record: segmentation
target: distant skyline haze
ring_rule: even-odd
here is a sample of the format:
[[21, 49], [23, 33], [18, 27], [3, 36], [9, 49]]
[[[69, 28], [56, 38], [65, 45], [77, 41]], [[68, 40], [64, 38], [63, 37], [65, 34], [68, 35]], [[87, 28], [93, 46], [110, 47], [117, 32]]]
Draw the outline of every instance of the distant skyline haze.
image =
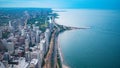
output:
[[62, 8], [65, 9], [63, 8], [71, 9], [74, 8], [72, 9], [81, 8], [85, 9], [83, 8], [88, 9], [120, 9], [119, 3], [120, 5], [120, 0], [0, 0], [0, 7], [28, 7], [35, 8], [33, 7], [38, 8], [54, 8], [58, 9]]

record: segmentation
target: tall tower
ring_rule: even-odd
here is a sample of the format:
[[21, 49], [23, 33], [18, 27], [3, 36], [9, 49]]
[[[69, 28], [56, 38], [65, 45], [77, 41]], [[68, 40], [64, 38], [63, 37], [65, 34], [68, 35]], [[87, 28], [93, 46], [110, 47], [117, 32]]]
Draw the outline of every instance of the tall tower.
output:
[[24, 29], [28, 28], [27, 27], [27, 18], [24, 22]]
[[52, 23], [55, 23], [55, 20], [53, 15], [52, 18]]
[[11, 21], [9, 21], [9, 26], [11, 29], [12, 26]]
[[12, 42], [8, 42], [7, 45], [8, 43], [7, 48], [10, 54], [12, 54], [14, 51], [14, 43]]

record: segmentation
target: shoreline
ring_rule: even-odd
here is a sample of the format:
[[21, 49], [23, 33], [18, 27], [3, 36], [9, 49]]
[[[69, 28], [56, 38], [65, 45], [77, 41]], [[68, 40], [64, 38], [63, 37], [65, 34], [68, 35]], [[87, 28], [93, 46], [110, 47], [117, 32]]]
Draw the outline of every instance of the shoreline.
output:
[[[64, 61], [62, 51], [59, 43], [59, 39], [58, 38], [60, 34], [66, 31], [70, 30], [79, 29], [83, 29], [83, 28], [74, 27], [70, 27], [62, 25], [60, 25], [56, 23], [54, 23], [54, 27], [55, 26], [52, 34], [51, 35], [51, 40], [49, 45], [49, 49], [46, 56], [45, 57], [44, 62], [45, 60], [45, 63], [43, 67], [46, 68], [71, 68], [65, 64]], [[84, 29], [85, 29], [89, 29], [85, 27]]]
[[58, 51], [61, 62], [62, 66], [62, 68], [70, 68], [70, 67], [64, 64], [64, 60], [63, 55], [60, 44], [59, 41], [60, 43], [59, 38], [59, 34], [57, 38]]
[[80, 27], [82, 28], [78, 27], [74, 27], [68, 26], [60, 25], [56, 23], [57, 26], [60, 26], [57, 28], [61, 30], [58, 31], [57, 40], [57, 45], [55, 45], [59, 48], [57, 48], [58, 50], [58, 54], [60, 58], [60, 61], [62, 68], [70, 68], [70, 66], [66, 65], [64, 62], [64, 60], [62, 50], [59, 42], [60, 42], [59, 38], [60, 34], [64, 33], [66, 31], [78, 29], [90, 29], [90, 27]]

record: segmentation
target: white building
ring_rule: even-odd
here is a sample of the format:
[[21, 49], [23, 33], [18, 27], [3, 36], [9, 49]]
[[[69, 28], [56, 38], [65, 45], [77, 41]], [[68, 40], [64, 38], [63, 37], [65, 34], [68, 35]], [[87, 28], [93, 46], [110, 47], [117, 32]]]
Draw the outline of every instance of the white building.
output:
[[14, 29], [10, 20], [9, 23], [8, 27], [7, 27], [9, 31], [12, 31]]
[[28, 32], [26, 35], [26, 40], [27, 38], [29, 43], [30, 41], [30, 36]]
[[28, 51], [29, 47], [29, 39], [25, 39], [25, 51]]
[[12, 25], [10, 20], [9, 23], [9, 27], [12, 28]]
[[35, 24], [33, 24], [33, 31], [39, 30], [39, 26], [35, 26]]
[[7, 48], [7, 40], [5, 39], [2, 40], [3, 45]]
[[36, 34], [35, 31], [31, 31], [31, 35], [30, 36], [32, 44], [32, 45], [35, 44], [36, 36], [35, 38]]
[[46, 52], [47, 52], [49, 45], [50, 37], [50, 33], [51, 35], [50, 29], [46, 29], [45, 34], [46, 47]]
[[12, 42], [8, 42], [7, 48], [9, 53], [12, 54], [14, 51], [14, 43]]
[[40, 35], [41, 31], [40, 30], [36, 30], [36, 43], [39, 43], [40, 39]]
[[21, 36], [24, 36], [25, 34], [25, 30], [23, 29], [21, 29]]
[[54, 26], [53, 21], [53, 20], [52, 16], [49, 16], [49, 26], [51, 33], [52, 31]]
[[2, 38], [2, 30], [0, 30], [0, 38]]
[[41, 53], [42, 53], [42, 57], [45, 55], [46, 51], [46, 43], [45, 39], [42, 39], [39, 44]]
[[12, 67], [12, 63], [9, 67], [9, 68], [28, 68], [29, 63], [27, 62], [25, 62], [25, 58], [21, 57], [17, 60], [13, 60], [16, 62], [18, 62], [18, 65], [15, 65], [14, 63], [13, 67]]
[[38, 65], [38, 59], [32, 59], [30, 63], [29, 68], [40, 68]]
[[41, 68], [41, 64], [42, 62], [40, 50], [38, 50], [36, 49], [35, 51], [31, 52], [31, 59], [38, 59], [38, 67]]

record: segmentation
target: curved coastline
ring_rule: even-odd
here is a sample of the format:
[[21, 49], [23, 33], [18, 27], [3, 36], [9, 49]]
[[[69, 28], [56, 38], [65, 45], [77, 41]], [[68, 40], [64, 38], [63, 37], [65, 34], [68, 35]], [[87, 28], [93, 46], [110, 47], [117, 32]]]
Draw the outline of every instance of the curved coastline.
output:
[[[58, 42], [60, 40], [58, 38], [60, 33], [60, 34], [66, 31], [68, 31], [68, 30], [74, 30], [74, 29], [89, 29], [87, 27], [84, 27], [84, 28], [78, 28], [78, 27], [68, 27], [69, 26], [59, 25], [60, 24], [54, 23], [54, 26], [55, 26], [53, 33], [54, 32], [53, 35], [54, 35], [54, 37], [52, 35], [53, 39], [55, 40], [53, 41], [54, 42], [54, 45], [56, 45], [56, 46], [54, 46], [52, 45], [52, 49], [53, 49], [53, 47], [55, 48], [54, 50], [56, 50], [54, 51], [55, 53], [56, 54], [55, 56], [56, 58], [54, 62], [56, 62], [57, 61], [57, 64], [56, 63], [54, 67], [57, 66], [58, 68], [71, 68], [69, 66], [64, 63], [63, 55], [62, 54], [61, 48]], [[55, 51], [57, 51], [57, 52], [55, 52]], [[48, 55], [49, 56], [49, 54]], [[57, 49], [56, 49], [57, 48]], [[52, 50], [51, 50], [52, 51]], [[57, 54], [56, 53], [57, 53]], [[52, 55], [52, 54], [51, 54]]]
[[67, 26], [56, 24], [58, 23], [54, 23], [58, 26], [58, 30], [57, 41], [57, 48], [58, 46], [57, 50], [58, 48], [58, 53], [60, 60], [60, 64], [62, 68], [70, 68], [70, 66], [66, 65], [64, 62], [63, 54], [59, 43], [59, 38], [58, 40], [59, 35], [65, 32], [65, 31], [79, 29], [90, 29], [90, 27], [80, 27], [82, 28], [76, 27]]
[[60, 42], [59, 38], [59, 34], [57, 40], [58, 44], [57, 42], [58, 47], [58, 51], [61, 62], [62, 66], [62, 68], [70, 68], [68, 65], [64, 64], [64, 60], [63, 55], [60, 44], [59, 42]]

